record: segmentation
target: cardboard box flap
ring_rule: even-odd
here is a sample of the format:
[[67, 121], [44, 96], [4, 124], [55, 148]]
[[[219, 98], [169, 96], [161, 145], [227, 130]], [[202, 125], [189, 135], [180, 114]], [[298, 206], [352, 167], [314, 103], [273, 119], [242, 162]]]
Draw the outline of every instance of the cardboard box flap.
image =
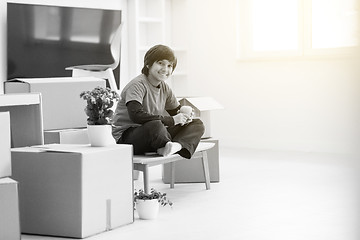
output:
[[182, 98], [201, 111], [205, 111], [214, 110], [223, 109], [224, 107], [214, 99], [211, 97], [185, 97], [187, 98]]
[[0, 178], [0, 184], [17, 184], [18, 182], [12, 179], [13, 178], [6, 177], [4, 178]]
[[16, 83], [20, 82], [18, 83], [23, 83], [27, 82], [23, 80], [19, 78], [20, 79], [17, 78], [12, 79], [6, 80], [6, 82]]
[[90, 144], [59, 144], [56, 143], [52, 144], [48, 144], [32, 146], [31, 147], [15, 148], [11, 149], [12, 152], [21, 152], [25, 151], [30, 152], [44, 152], [65, 153], [79, 153], [83, 154], [108, 151], [112, 149], [127, 148], [128, 146], [127, 144], [123, 144], [121, 145], [115, 144], [107, 146], [106, 148], [102, 147], [91, 147]]
[[64, 132], [74, 132], [79, 131], [86, 130], [86, 128], [70, 128], [66, 129], [61, 129], [47, 130], [47, 132], [54, 133], [58, 133], [59, 131]]
[[40, 104], [41, 102], [41, 94], [39, 93], [9, 93], [1, 95], [0, 96], [0, 106], [10, 106], [25, 105], [29, 105]]
[[74, 153], [83, 152], [82, 149], [79, 148], [79, 145], [74, 146], [72, 147], [69, 145], [49, 144], [45, 144], [47, 145], [37, 145], [28, 147], [12, 148], [11, 151], [13, 153], [19, 152], [34, 153], [44, 153], [48, 152], [55, 153]]
[[44, 145], [36, 145], [29, 147], [30, 146], [23, 147], [19, 147], [11, 148], [11, 152], [33, 152], [35, 153], [44, 152], [47, 150], [42, 147]]
[[54, 143], [56, 144], [46, 144], [42, 146], [41, 146], [45, 151], [60, 152], [77, 152], [82, 151], [89, 148], [89, 145], [87, 144], [58, 144]]

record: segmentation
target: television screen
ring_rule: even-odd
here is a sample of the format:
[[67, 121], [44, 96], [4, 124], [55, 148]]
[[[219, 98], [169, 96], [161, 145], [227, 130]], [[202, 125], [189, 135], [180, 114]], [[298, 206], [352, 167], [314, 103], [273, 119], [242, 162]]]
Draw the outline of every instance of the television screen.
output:
[[[62, 77], [71, 76], [72, 72], [64, 69], [67, 67], [75, 65], [96, 64], [108, 64], [113, 62], [110, 50], [110, 41], [112, 35], [121, 22], [121, 10], [112, 10], [85, 8], [65, 7], [14, 3], [8, 3], [7, 8], [7, 16], [8, 72], [7, 79], [23, 77], [23, 78], [46, 77]], [[117, 83], [119, 83], [119, 71], [117, 68], [114, 72]]]

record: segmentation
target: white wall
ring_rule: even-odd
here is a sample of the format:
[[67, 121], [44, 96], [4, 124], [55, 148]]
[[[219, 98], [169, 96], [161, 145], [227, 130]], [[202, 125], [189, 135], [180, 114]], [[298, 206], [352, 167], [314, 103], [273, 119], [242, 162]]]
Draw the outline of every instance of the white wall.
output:
[[360, 105], [359, 60], [352, 58], [307, 60], [269, 61], [261, 61], [243, 62], [236, 60], [236, 21], [235, 0], [220, 1], [214, 0], [188, 0], [185, 21], [174, 22], [173, 31], [180, 30], [176, 35], [187, 36], [189, 79], [183, 82], [174, 84], [181, 93], [186, 90], [186, 95], [198, 95], [213, 96], [225, 106], [225, 110], [214, 111], [212, 115], [213, 135], [220, 138], [222, 145], [230, 146], [280, 150], [290, 150], [341, 153], [358, 153], [360, 144]]
[[126, 21], [127, 17], [127, 0], [108, 0], [104, 1], [90, 0], [30, 0], [1, 0], [0, 3], [0, 94], [3, 93], [3, 83], [6, 79], [7, 74], [7, 70], [6, 37], [6, 3], [9, 2], [22, 3], [29, 4], [52, 5], [62, 6], [85, 7], [89, 8], [112, 9], [117, 9], [122, 10], [122, 17], [125, 22], [123, 28], [122, 46], [121, 57], [122, 61], [121, 64], [120, 75], [120, 79], [128, 79], [128, 63], [127, 59], [128, 53], [128, 43], [126, 34], [128, 30]]

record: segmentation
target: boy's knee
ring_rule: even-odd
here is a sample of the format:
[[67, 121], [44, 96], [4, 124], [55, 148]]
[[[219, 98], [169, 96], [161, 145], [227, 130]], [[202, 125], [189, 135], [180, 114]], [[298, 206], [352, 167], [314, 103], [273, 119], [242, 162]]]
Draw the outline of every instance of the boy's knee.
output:
[[154, 120], [147, 122], [143, 125], [147, 127], [145, 128], [151, 133], [158, 132], [156, 133], [163, 131], [164, 129], [166, 130], [165, 126], [164, 125], [161, 121], [162, 120]]
[[201, 119], [193, 119], [192, 123], [197, 126], [197, 128], [200, 132], [204, 133], [205, 131], [205, 126]]

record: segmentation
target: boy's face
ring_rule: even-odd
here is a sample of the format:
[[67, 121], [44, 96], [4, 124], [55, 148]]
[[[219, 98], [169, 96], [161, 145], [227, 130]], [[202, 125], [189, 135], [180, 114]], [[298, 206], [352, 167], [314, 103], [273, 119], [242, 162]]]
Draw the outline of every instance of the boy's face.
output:
[[149, 75], [148, 77], [154, 80], [159, 81], [164, 81], [168, 79], [171, 75], [173, 71], [173, 63], [165, 59], [162, 60], [156, 61], [155, 61], [149, 69]]

